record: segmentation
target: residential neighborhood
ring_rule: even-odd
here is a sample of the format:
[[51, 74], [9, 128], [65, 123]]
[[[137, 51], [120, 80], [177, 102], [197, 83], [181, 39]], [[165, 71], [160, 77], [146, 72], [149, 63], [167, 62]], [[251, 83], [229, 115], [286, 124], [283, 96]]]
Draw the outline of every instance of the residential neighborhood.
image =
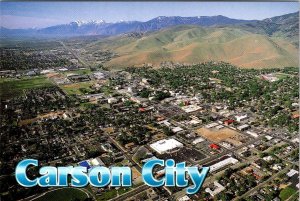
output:
[[[91, 199], [102, 200], [137, 200], [141, 199], [202, 200], [271, 200], [282, 199], [286, 191], [295, 192], [299, 191], [298, 170], [299, 139], [297, 134], [299, 117], [295, 118], [298, 107], [297, 100], [298, 72], [292, 68], [263, 70], [267, 72], [238, 69], [226, 63], [212, 62], [191, 66], [156, 69], [148, 68], [129, 68], [124, 71], [110, 71], [100, 68], [91, 70], [87, 68], [70, 69], [66, 67], [64, 71], [59, 68], [41, 71], [38, 75], [23, 74], [18, 76], [12, 72], [6, 72], [7, 80], [4, 84], [26, 81], [33, 81], [43, 76], [48, 84], [39, 88], [24, 89], [20, 95], [14, 96], [7, 92], [1, 92], [3, 97], [12, 97], [1, 100], [1, 144], [3, 148], [1, 168], [2, 197], [6, 200], [24, 199], [24, 192], [32, 199], [49, 189], [27, 189], [19, 186], [15, 181], [13, 176], [16, 163], [25, 158], [38, 158], [42, 165], [77, 165], [89, 168], [100, 165], [107, 166], [128, 166], [132, 168], [133, 184], [132, 188], [107, 188], [101, 189], [90, 186], [83, 189]], [[141, 170], [144, 163], [154, 158], [165, 159], [172, 159], [176, 162], [185, 162], [189, 166], [210, 167], [210, 171], [201, 190], [196, 195], [186, 195], [185, 190], [175, 187], [152, 188], [142, 183]], [[284, 74], [286, 78], [273, 82], [260, 79], [259, 75], [270, 72]], [[154, 169], [155, 178], [161, 178], [165, 175], [161, 166]], [[36, 171], [31, 169], [32, 176], [37, 175]]]

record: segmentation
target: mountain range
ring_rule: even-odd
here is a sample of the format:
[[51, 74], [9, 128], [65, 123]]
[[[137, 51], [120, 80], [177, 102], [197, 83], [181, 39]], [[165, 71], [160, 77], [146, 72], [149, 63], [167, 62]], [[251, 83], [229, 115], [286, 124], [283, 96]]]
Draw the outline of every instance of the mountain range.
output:
[[242, 67], [269, 67], [298, 66], [299, 12], [279, 16], [260, 20], [248, 20], [232, 19], [221, 15], [215, 16], [183, 17], [175, 16], [171, 17], [161, 16], [150, 20], [146, 22], [133, 21], [127, 22], [125, 21], [113, 23], [108, 23], [102, 20], [86, 22], [78, 21], [67, 24], [60, 25], [39, 29], [20, 29], [16, 30], [1, 28], [1, 37], [26, 36], [58, 37], [91, 36], [95, 35], [105, 36], [97, 41], [86, 45], [84, 48], [91, 51], [108, 50], [115, 52], [119, 55], [108, 62], [104, 65], [111, 66], [120, 65], [118, 66], [140, 65], [147, 63], [157, 65], [161, 62], [168, 61], [188, 63], [196, 63], [213, 60], [229, 62]]
[[108, 23], [102, 20], [96, 21], [96, 20], [87, 22], [79, 21], [72, 22], [68, 24], [57, 25], [39, 29], [8, 29], [1, 26], [1, 36], [17, 36], [28, 35], [37, 36], [41, 35], [46, 36], [68, 36], [91, 35], [104, 35], [108, 36], [122, 34], [122, 33], [139, 32], [150, 32], [173, 26], [182, 25], [197, 25], [205, 27], [211, 26], [238, 25], [250, 29], [254, 27], [259, 28], [267, 33], [271, 33], [277, 30], [278, 25], [283, 25], [284, 23], [292, 18], [296, 21], [299, 14], [299, 12], [295, 13], [289, 14], [283, 16], [266, 19], [261, 21], [257, 20], [248, 20], [232, 19], [221, 15], [215, 16], [182, 17], [178, 16], [174, 16], [168, 17], [164, 16], [160, 16], [145, 22], [135, 21], [124, 21], [113, 23]]

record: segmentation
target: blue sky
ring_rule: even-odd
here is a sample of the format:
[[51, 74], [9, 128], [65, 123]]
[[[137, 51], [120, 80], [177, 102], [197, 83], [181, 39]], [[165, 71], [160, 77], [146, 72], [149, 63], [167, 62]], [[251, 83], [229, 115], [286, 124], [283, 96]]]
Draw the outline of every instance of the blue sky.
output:
[[29, 28], [36, 27], [40, 28], [58, 24], [68, 23], [72, 21], [81, 20], [87, 21], [92, 20], [104, 20], [108, 22], [114, 22], [122, 20], [129, 21], [135, 20], [140, 21], [146, 21], [158, 16], [204, 16], [223, 15], [231, 18], [242, 19], [263, 19], [293, 12], [299, 11], [299, 7], [298, 2], [0, 2], [1, 26], [9, 28]]

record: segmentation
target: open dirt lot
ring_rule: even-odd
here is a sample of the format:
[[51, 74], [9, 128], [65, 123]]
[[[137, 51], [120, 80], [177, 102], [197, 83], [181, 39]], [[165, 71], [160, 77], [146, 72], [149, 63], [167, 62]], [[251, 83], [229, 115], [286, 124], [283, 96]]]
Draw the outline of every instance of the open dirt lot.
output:
[[214, 128], [210, 128], [210, 129], [202, 127], [202, 128], [196, 130], [196, 133], [209, 140], [215, 143], [220, 143], [218, 142], [224, 141], [228, 142], [236, 146], [238, 146], [245, 142], [245, 139], [246, 137], [234, 130], [227, 128], [218, 129]]

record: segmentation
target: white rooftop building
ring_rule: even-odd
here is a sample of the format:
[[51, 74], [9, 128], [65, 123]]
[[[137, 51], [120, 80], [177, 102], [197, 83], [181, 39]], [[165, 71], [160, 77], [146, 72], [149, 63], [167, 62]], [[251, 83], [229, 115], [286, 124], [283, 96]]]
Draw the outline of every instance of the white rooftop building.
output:
[[99, 158], [95, 158], [91, 160], [90, 161], [91, 165], [96, 166], [104, 166], [104, 165], [103, 161]]
[[213, 172], [217, 170], [230, 164], [234, 164], [238, 163], [238, 160], [232, 157], [229, 157], [210, 166], [210, 171]]
[[191, 200], [187, 195], [183, 195], [185, 196], [178, 198], [178, 201], [187, 201]]
[[215, 123], [211, 123], [205, 126], [207, 128], [212, 128], [218, 126], [220, 124], [213, 122]]
[[225, 190], [225, 187], [221, 185], [221, 184], [216, 181], [214, 182], [214, 186], [213, 190], [209, 188], [206, 188], [205, 191], [211, 195], [213, 197], [218, 194], [224, 190]]
[[184, 130], [180, 127], [173, 127], [172, 130], [175, 134], [176, 133]]
[[243, 124], [243, 125], [237, 127], [238, 130], [243, 131], [251, 127], [247, 124]]
[[194, 140], [193, 140], [192, 144], [194, 144], [194, 145], [199, 143], [205, 141], [203, 138], [199, 137], [197, 138]]
[[288, 177], [291, 177], [296, 174], [300, 174], [298, 173], [300, 172], [294, 169], [291, 169], [287, 174]]
[[174, 139], [170, 138], [172, 139], [166, 139], [160, 140], [150, 145], [151, 148], [160, 154], [162, 154], [174, 149], [178, 148], [183, 147], [183, 144]]
[[93, 73], [93, 76], [97, 79], [101, 79], [105, 78], [105, 75], [101, 72], [97, 72]]
[[189, 105], [181, 107], [182, 109], [183, 110], [188, 113], [194, 112], [199, 110], [202, 109], [200, 106], [194, 105]]
[[236, 115], [235, 117], [238, 122], [242, 121], [248, 118], [248, 115], [246, 114], [244, 115]]
[[250, 131], [245, 132], [255, 138], [258, 138], [258, 134], [256, 132]]
[[116, 103], [117, 101], [117, 99], [113, 97], [112, 98], [108, 98], [107, 100], [109, 104]]

